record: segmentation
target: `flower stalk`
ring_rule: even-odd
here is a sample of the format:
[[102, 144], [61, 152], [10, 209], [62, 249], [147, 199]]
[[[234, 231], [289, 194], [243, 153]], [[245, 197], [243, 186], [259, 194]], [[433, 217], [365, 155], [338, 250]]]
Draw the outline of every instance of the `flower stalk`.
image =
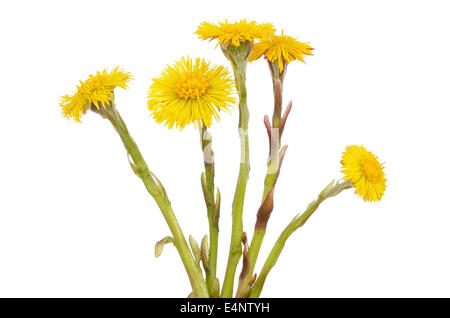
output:
[[231, 63], [233, 69], [236, 87], [239, 98], [239, 123], [238, 128], [240, 139], [241, 152], [239, 173], [232, 206], [232, 230], [228, 261], [222, 289], [221, 297], [226, 298], [232, 297], [235, 274], [237, 265], [242, 254], [241, 240], [243, 231], [242, 217], [246, 188], [250, 170], [249, 155], [249, 140], [248, 133], [249, 111], [247, 105], [246, 74], [246, 68], [249, 56], [253, 47], [253, 42], [246, 41], [237, 46], [229, 45], [227, 46], [221, 45], [222, 51]]
[[[289, 104], [283, 118], [281, 117], [282, 109], [282, 81], [286, 69], [285, 67], [283, 75], [279, 72], [271, 74], [278, 74], [281, 76], [273, 77], [274, 87], [274, 108], [271, 125], [267, 115], [265, 116], [264, 123], [268, 132], [269, 142], [269, 156], [267, 162], [267, 168], [261, 205], [258, 211], [254, 232], [248, 254], [248, 267], [243, 266], [240, 277], [236, 297], [247, 298], [250, 291], [253, 273], [266, 231], [267, 224], [273, 209], [275, 185], [279, 175], [282, 163], [287, 147], [285, 145], [280, 152], [281, 137], [286, 121], [292, 107], [292, 103]], [[278, 69], [275, 63], [272, 68]]]
[[203, 154], [204, 164], [204, 168], [205, 170], [202, 176], [201, 182], [206, 205], [209, 228], [209, 267], [206, 271], [206, 282], [210, 295], [213, 290], [217, 290], [217, 283], [215, 283], [216, 277], [218, 245], [219, 231], [220, 203], [220, 192], [218, 188], [216, 197], [214, 191], [215, 191], [214, 178], [215, 173], [214, 154], [212, 148], [212, 137], [207, 128], [207, 127], [202, 124], [199, 130], [200, 132], [201, 146]]
[[127, 151], [130, 164], [133, 171], [143, 182], [147, 190], [153, 197], [161, 211], [173, 235], [173, 243], [179, 254], [189, 278], [193, 291], [196, 297], [207, 297], [209, 296], [206, 284], [199, 266], [195, 261], [187, 243], [184, 235], [172, 209], [171, 203], [163, 186], [156, 176], [150, 171], [137, 145], [131, 136], [125, 123], [121, 117], [115, 106], [108, 106], [96, 112], [100, 113], [103, 117], [109, 120], [119, 135]]
[[251, 298], [258, 298], [261, 293], [268, 274], [275, 265], [284, 247], [287, 240], [295, 231], [306, 223], [306, 222], [317, 209], [323, 201], [324, 201], [328, 198], [333, 197], [337, 195], [346, 189], [352, 188], [351, 182], [341, 182], [335, 183], [334, 180], [318, 195], [317, 199], [311, 202], [303, 213], [296, 216], [294, 218], [288, 225], [280, 235], [273, 247], [259, 275], [251, 289], [249, 296]]

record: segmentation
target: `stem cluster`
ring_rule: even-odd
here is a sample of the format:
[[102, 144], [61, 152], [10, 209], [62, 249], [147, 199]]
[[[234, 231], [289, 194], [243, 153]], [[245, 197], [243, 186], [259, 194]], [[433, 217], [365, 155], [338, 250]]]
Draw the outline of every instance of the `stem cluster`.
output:
[[[350, 182], [332, 182], [318, 195], [317, 199], [311, 202], [303, 213], [297, 215], [285, 228], [275, 243], [258, 276], [254, 272], [270, 216], [273, 210], [275, 186], [280, 173], [280, 169], [288, 146], [281, 147], [281, 139], [287, 119], [292, 107], [291, 101], [283, 114], [282, 101], [282, 86], [287, 66], [280, 72], [277, 63], [268, 62], [272, 76], [274, 95], [274, 108], [271, 122], [268, 115], [263, 118], [269, 139], [269, 153], [261, 203], [257, 213], [253, 237], [249, 246], [247, 235], [243, 230], [243, 215], [245, 194], [250, 171], [248, 126], [249, 122], [249, 111], [247, 106], [246, 69], [248, 58], [253, 48], [253, 43], [246, 41], [239, 46], [222, 46], [222, 51], [231, 63], [234, 73], [236, 88], [239, 98], [239, 120], [238, 129], [240, 140], [240, 165], [232, 207], [232, 225], [229, 252], [223, 285], [221, 291], [217, 273], [220, 203], [220, 191], [215, 186], [215, 167], [211, 135], [206, 127], [200, 122], [200, 140], [203, 153], [204, 170], [201, 176], [201, 183], [204, 196], [209, 227], [209, 235], [204, 236], [200, 247], [192, 236], [189, 237], [189, 246], [173, 211], [167, 193], [160, 181], [149, 169], [137, 145], [131, 136], [126, 125], [114, 105], [109, 105], [103, 108], [93, 110], [111, 123], [119, 135], [127, 151], [130, 164], [133, 171], [143, 182], [147, 190], [154, 199], [162, 213], [172, 234], [159, 241], [155, 247], [155, 255], [159, 257], [165, 244], [173, 243], [177, 250], [187, 273], [192, 287], [189, 297], [218, 297], [229, 298], [233, 296], [234, 283], [237, 266], [242, 256], [242, 268], [235, 297], [259, 297], [269, 273], [276, 263], [289, 237], [309, 219], [323, 201], [338, 194], [344, 190], [353, 187]], [[202, 263], [205, 277], [199, 264]]]

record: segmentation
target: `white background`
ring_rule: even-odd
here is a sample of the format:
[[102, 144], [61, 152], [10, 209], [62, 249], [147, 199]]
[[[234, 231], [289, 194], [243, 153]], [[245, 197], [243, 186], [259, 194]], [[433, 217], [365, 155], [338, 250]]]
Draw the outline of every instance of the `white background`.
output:
[[[264, 259], [283, 227], [316, 196], [332, 178], [341, 178], [339, 159], [346, 145], [363, 144], [385, 163], [389, 186], [381, 203], [368, 204], [349, 191], [325, 202], [304, 227], [292, 236], [266, 284], [262, 297], [381, 297], [450, 296], [450, 211], [448, 202], [450, 171], [449, 133], [450, 9], [447, 1], [75, 1], [4, 1], [0, 6], [1, 49], [0, 54], [0, 296], [52, 297], [185, 297], [190, 292], [188, 280], [174, 248], [168, 245], [160, 258], [154, 259], [154, 243], [170, 233], [161, 214], [139, 179], [132, 174], [121, 141], [107, 122], [90, 112], [79, 125], [61, 118], [58, 97], [73, 92], [77, 83], [96, 71], [120, 65], [135, 76], [128, 91], [116, 90], [116, 103], [151, 168], [165, 185], [184, 232], [200, 239], [208, 231], [199, 179], [202, 168], [198, 132], [189, 127], [182, 132], [170, 131], [152, 121], [146, 107], [147, 91], [153, 77], [157, 77], [166, 65], [185, 55], [204, 57], [218, 64], [230, 65], [213, 43], [198, 40], [193, 33], [200, 22], [245, 18], [271, 23], [315, 47], [314, 56], [306, 58], [306, 64], [290, 63], [285, 83], [285, 102], [292, 98], [294, 106], [283, 138], [289, 147], [277, 187], [274, 209], [261, 254]], [[251, 235], [262, 191], [268, 145], [262, 118], [272, 107], [271, 79], [266, 63], [261, 60], [248, 66], [248, 92], [250, 109], [251, 171], [245, 207], [245, 230]], [[216, 156], [216, 183], [223, 193], [218, 275], [222, 283], [229, 246], [231, 207], [239, 160], [236, 109], [211, 128]]]

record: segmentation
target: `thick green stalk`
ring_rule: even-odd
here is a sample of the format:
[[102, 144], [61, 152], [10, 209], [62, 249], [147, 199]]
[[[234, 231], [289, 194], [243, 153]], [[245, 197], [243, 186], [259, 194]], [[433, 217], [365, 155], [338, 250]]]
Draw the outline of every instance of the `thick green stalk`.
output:
[[[257, 221], [252, 239], [248, 252], [248, 267], [243, 269], [240, 276], [238, 288], [236, 294], [236, 298], [243, 298], [247, 297], [250, 291], [250, 284], [253, 274], [256, 263], [262, 244], [265, 235], [267, 223], [260, 227]], [[269, 190], [273, 188], [276, 178], [277, 177], [273, 178], [273, 174], [267, 174], [266, 179], [263, 197], [262, 206], [267, 197]]]
[[224, 53], [231, 63], [233, 68], [236, 86], [239, 97], [239, 124], [238, 128], [239, 132], [241, 149], [240, 167], [232, 208], [232, 229], [230, 247], [228, 261], [222, 289], [221, 297], [226, 298], [232, 297], [235, 274], [237, 265], [242, 254], [241, 240], [243, 231], [243, 226], [242, 219], [245, 194], [250, 169], [249, 158], [249, 142], [248, 131], [249, 111], [247, 106], [246, 75], [246, 69], [248, 58], [253, 46], [251, 42], [243, 42], [239, 47], [229, 46], [226, 48], [222, 48]]
[[[218, 247], [219, 227], [218, 225], [220, 209], [220, 202], [218, 202], [216, 206], [214, 178], [214, 155], [212, 149], [212, 138], [206, 127], [202, 125], [200, 129], [201, 145], [204, 158], [204, 169], [205, 167], [204, 181], [202, 181], [202, 185], [205, 198], [205, 203], [207, 208], [207, 212], [209, 227], [209, 237], [210, 241], [209, 256], [209, 268], [206, 272], [206, 282], [208, 289], [211, 294], [216, 276]], [[220, 200], [219, 195], [217, 200]]]
[[172, 233], [174, 241], [174, 245], [178, 251], [190, 280], [191, 285], [196, 297], [209, 297], [207, 287], [202, 275], [201, 269], [194, 259], [173, 211], [169, 199], [165, 190], [161, 183], [149, 169], [136, 143], [130, 135], [126, 126], [120, 115], [114, 106], [110, 106], [105, 109], [98, 112], [105, 118], [109, 120], [120, 136], [128, 153], [130, 164], [135, 174], [141, 178], [147, 190], [153, 197], [160, 209]]
[[319, 195], [317, 199], [311, 202], [303, 213], [298, 215], [291, 221], [278, 238], [269, 255], [254, 285], [252, 286], [249, 297], [252, 298], [256, 298], [260, 296], [267, 276], [276, 263], [283, 249], [288, 238], [299, 228], [304, 225], [309, 218], [317, 209], [322, 202], [328, 198], [335, 196], [344, 190], [352, 187], [350, 182], [335, 183], [332, 181]]
[[[238, 288], [235, 296], [239, 298], [244, 298], [248, 296], [250, 289], [250, 284], [261, 246], [264, 238], [269, 217], [273, 207], [273, 191], [278, 175], [278, 169], [273, 167], [278, 167], [279, 161], [279, 142], [273, 139], [272, 142], [276, 142], [272, 150], [273, 154], [270, 155], [267, 164], [267, 171], [264, 184], [264, 187], [260, 210], [259, 209], [252, 240], [248, 252], [248, 267], [243, 267], [239, 280]], [[268, 198], [269, 191], [271, 196]], [[259, 213], [266, 214], [263, 216]]]
[[[275, 184], [277, 180], [279, 172], [281, 133], [280, 127], [282, 107], [282, 85], [286, 71], [287, 65], [284, 66], [284, 71], [280, 74], [277, 62], [273, 63], [268, 61], [273, 83], [274, 105], [271, 128], [266, 125], [270, 124], [268, 120], [265, 123], [268, 130], [269, 136], [270, 151], [268, 161], [263, 193], [260, 210], [259, 210], [251, 243], [248, 252], [248, 266], [243, 268], [239, 280], [239, 285], [236, 293], [236, 297], [241, 298], [246, 298], [249, 294], [251, 286], [250, 286], [259, 253], [265, 236], [268, 220], [273, 208], [273, 199]], [[267, 197], [270, 191], [270, 198]]]

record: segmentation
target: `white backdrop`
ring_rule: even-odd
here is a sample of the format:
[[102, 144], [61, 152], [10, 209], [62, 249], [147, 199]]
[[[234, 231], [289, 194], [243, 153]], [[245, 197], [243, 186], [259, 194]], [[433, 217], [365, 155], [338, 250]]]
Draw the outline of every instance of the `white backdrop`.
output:
[[[170, 233], [157, 206], [131, 171], [121, 141], [107, 122], [90, 112], [79, 125], [61, 118], [58, 97], [74, 90], [78, 81], [101, 69], [118, 65], [135, 75], [128, 91], [116, 89], [116, 103], [150, 167], [165, 185], [185, 234], [192, 234], [199, 240], [208, 230], [199, 178], [202, 168], [198, 131], [188, 127], [182, 132], [170, 131], [152, 121], [146, 107], [147, 91], [153, 77], [159, 76], [164, 66], [185, 55], [204, 57], [216, 63], [230, 66], [218, 48], [192, 34], [200, 22], [247, 18], [262, 22], [272, 22], [279, 29], [310, 43], [316, 49], [306, 64], [291, 63], [285, 82], [285, 101], [292, 99], [294, 106], [283, 138], [289, 146], [276, 191], [275, 205], [261, 253], [264, 259], [283, 227], [314, 198], [331, 179], [341, 177], [339, 159], [346, 145], [363, 144], [385, 162], [388, 186], [384, 199], [376, 204], [366, 203], [349, 191], [325, 202], [304, 227], [292, 236], [267, 281], [262, 297], [375, 297], [450, 296], [450, 211], [448, 198], [450, 172], [449, 131], [450, 22], [448, 1], [79, 1], [5, 1], [0, 4], [1, 49], [0, 54], [0, 143], [0, 296], [61, 297], [185, 297], [190, 292], [189, 283], [175, 249], [167, 245], [161, 257], [154, 259], [154, 243]], [[251, 235], [262, 191], [268, 145], [262, 117], [272, 109], [271, 81], [266, 63], [262, 59], [248, 66], [248, 91], [250, 111], [251, 171], [245, 206], [245, 230]], [[211, 128], [216, 159], [216, 183], [223, 193], [218, 274], [222, 283], [230, 239], [231, 204], [239, 164], [238, 114], [236, 110]]]

